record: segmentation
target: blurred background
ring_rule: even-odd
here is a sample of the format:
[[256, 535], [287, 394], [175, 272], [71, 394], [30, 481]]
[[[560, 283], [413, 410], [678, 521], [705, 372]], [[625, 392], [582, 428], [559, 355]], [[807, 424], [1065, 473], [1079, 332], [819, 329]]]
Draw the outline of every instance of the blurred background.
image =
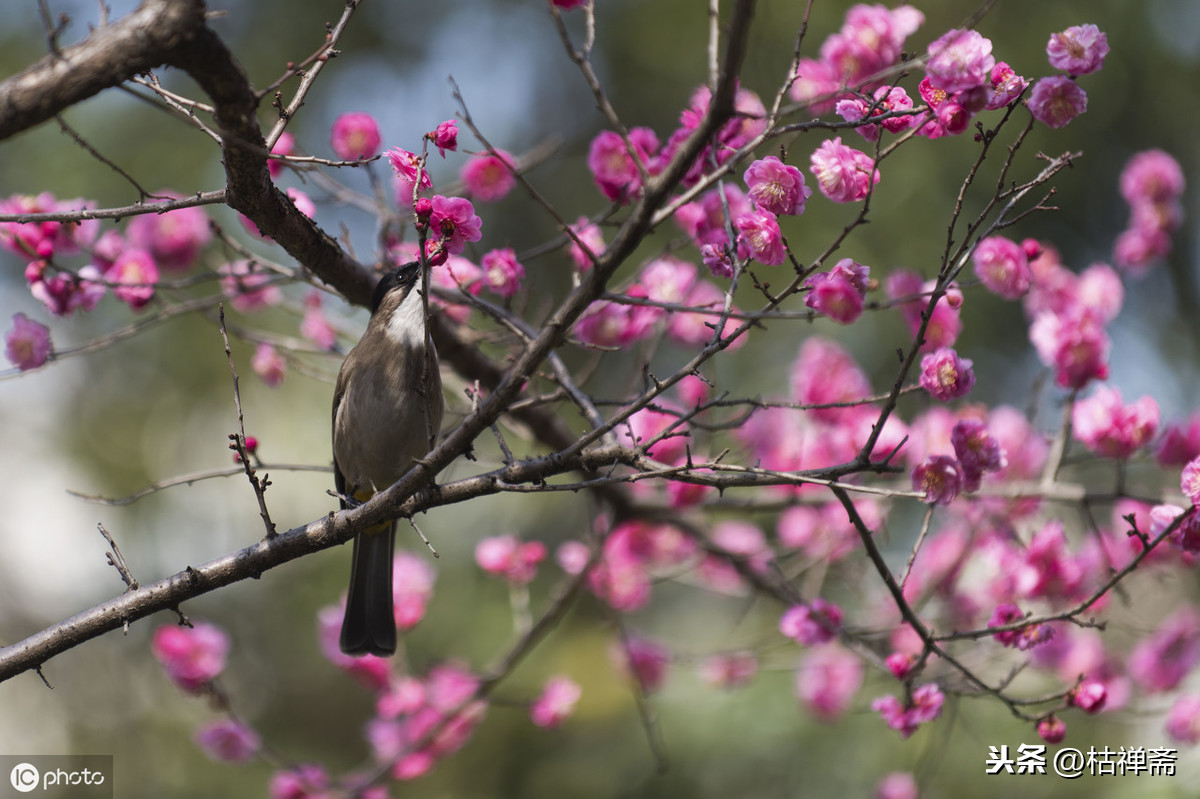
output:
[[[890, 676], [870, 673], [852, 711], [836, 723], [822, 725], [799, 707], [793, 694], [794, 647], [771, 648], [753, 685], [727, 694], [702, 685], [690, 664], [709, 651], [771, 642], [779, 609], [752, 599], [719, 599], [684, 585], [666, 584], [631, 624], [670, 645], [678, 657], [664, 690], [651, 700], [671, 763], [658, 774], [630, 692], [608, 657], [613, 621], [593, 599], [585, 599], [497, 692], [495, 703], [467, 748], [420, 781], [393, 788], [392, 795], [486, 797], [685, 797], [867, 796], [889, 771], [914, 771], [925, 796], [1191, 796], [1200, 759], [1185, 750], [1177, 778], [982, 777], [988, 745], [1036, 743], [1034, 732], [992, 701], [949, 701], [941, 721], [904, 742], [869, 710], [870, 698], [895, 690]], [[120, 498], [166, 478], [230, 466], [227, 434], [237, 429], [228, 369], [214, 319], [194, 313], [132, 339], [0, 384], [0, 548], [0, 644], [10, 644], [123, 590], [95, 525], [111, 530], [143, 584], [251, 544], [262, 532], [253, 495], [241, 475], [173, 488], [120, 508], [87, 503], [65, 491]], [[605, 206], [584, 165], [588, 144], [604, 124], [579, 73], [569, 61], [542, 1], [365, 2], [290, 130], [306, 153], [330, 157], [329, 126], [342, 112], [366, 111], [379, 121], [386, 145], [418, 150], [421, 135], [458, 112], [448, 77], [455, 79], [476, 123], [494, 145], [518, 154], [548, 143], [557, 149], [528, 176], [568, 221]], [[1082, 150], [1080, 161], [1055, 181], [1058, 212], [1030, 217], [1011, 235], [1052, 241], [1073, 270], [1108, 259], [1127, 212], [1117, 192], [1117, 174], [1133, 152], [1159, 146], [1174, 155], [1193, 179], [1200, 125], [1200, 6], [1190, 0], [999, 0], [978, 27], [1003, 59], [1028, 78], [1050, 73], [1043, 50], [1051, 32], [1089, 21], [1106, 32], [1112, 51], [1102, 72], [1082, 78], [1089, 111], [1060, 132], [1037, 127], [1017, 159], [1018, 180], [1041, 168], [1033, 154]], [[0, 684], [0, 754], [114, 753], [119, 797], [263, 795], [273, 767], [214, 764], [190, 741], [194, 728], [217, 712], [173, 688], [148, 650], [153, 628], [176, 621], [165, 613], [79, 647], [46, 664], [49, 691], [33, 673]], [[315, 616], [344, 592], [349, 548], [311, 556], [186, 604], [185, 613], [228, 629], [234, 643], [223, 681], [239, 712], [282, 757], [348, 771], [370, 758], [361, 728], [372, 713], [372, 695], [320, 655]], [[481, 669], [512, 639], [508, 591], [474, 567], [473, 547], [482, 536], [513, 533], [554, 544], [586, 535], [595, 509], [582, 495], [500, 496], [436, 511], [421, 522], [441, 554], [430, 615], [404, 640], [414, 670], [452, 656]], [[652, 127], [665, 142], [692, 92], [705, 78], [706, 4], [693, 0], [598, 0], [595, 67], [625, 124]], [[1195, 188], [1190, 185], [1173, 256], [1132, 286], [1113, 327], [1112, 380], [1128, 400], [1150, 392], [1170, 422], [1194, 410], [1198, 386]], [[902, 266], [933, 275], [956, 191], [978, 147], [966, 134], [951, 141], [915, 142], [887, 164], [868, 225], [855, 233], [843, 251], [881, 275]], [[222, 170], [211, 140], [115, 89], [65, 112], [66, 121], [147, 187], [187, 193], [221, 187]], [[340, 355], [306, 357], [277, 388], [267, 388], [247, 368], [253, 346], [235, 339], [247, 428], [267, 463], [329, 465], [329, 404]], [[243, 0], [211, 21], [259, 87], [318, 48], [342, 1]], [[49, 123], [0, 144], [0, 196], [46, 192], [121, 206], [137, 199], [130, 187]], [[959, 348], [977, 364], [976, 399], [1027, 406], [1040, 377], [1019, 307], [974, 291], [968, 296]], [[25, 287], [22, 262], [5, 253], [0, 261], [0, 327], [18, 311], [49, 325], [57, 349], [94, 339], [138, 317], [109, 297], [96, 312], [53, 321]], [[767, 0], [759, 5], [742, 83], [769, 102], [784, 77], [805, 3]], [[710, 377], [745, 393], [782, 397], [802, 331], [793, 326], [758, 334], [741, 356], [716, 361]], [[512, 245], [519, 253], [554, 236], [554, 223], [517, 193], [481, 209], [485, 234], [477, 252]], [[1161, 708], [1143, 707], [1095, 719], [1071, 715], [1071, 745], [1164, 746]], [[277, 471], [267, 498], [281, 530], [305, 523], [333, 509], [329, 473]], [[869, 315], [848, 330], [821, 330], [846, 344], [882, 388], [891, 378], [893, 348], [877, 342], [905, 337], [894, 315]], [[12, 76], [46, 49], [35, 1], [12, 3], [0, 32], [0, 74]], [[534, 728], [522, 705], [554, 673], [567, 673], [584, 687], [577, 713], [558, 734]], [[816, 198], [784, 231], [800, 260], [815, 256], [857, 211]], [[371, 260], [374, 220], [285, 174], [318, 201], [318, 222]], [[558, 251], [526, 263], [529, 318], [537, 318], [566, 287], [570, 261]], [[907, 47], [917, 53], [976, 7], [958, 0], [916, 3], [927, 19]], [[850, 3], [815, 2], [805, 54], [839, 27]], [[296, 336], [302, 292], [286, 306], [239, 322]], [[95, 2], [51, 0], [73, 19], [62, 40], [75, 42], [98, 20]], [[244, 235], [232, 210], [212, 208], [213, 219], [268, 257], [290, 264], [284, 252]], [[349, 346], [366, 312], [325, 301]], [[531, 587], [533, 610], [543, 607], [560, 572], [550, 563]], [[431, 160], [435, 184], [453, 181], [464, 157]], [[1159, 597], [1197, 594], [1193, 583], [1140, 584]], [[801, 166], [824, 136], [812, 133], [787, 144]], [[610, 358], [600, 376], [624, 387], [629, 362]], [[1039, 426], [1050, 430], [1057, 418], [1052, 390], [1037, 407]], [[455, 463], [443, 481], [489, 467], [486, 448], [479, 463]], [[337, 178], [367, 191], [367, 176], [342, 169]], [[864, 564], [852, 558], [839, 577], [852, 586]], [[460, 384], [447, 391], [452, 412], [466, 408]], [[677, 232], [671, 228], [645, 245], [649, 257]], [[214, 246], [203, 265], [213, 270], [230, 256]], [[167, 74], [167, 86], [195, 96], [189, 81]], [[677, 365], [681, 353], [665, 347], [655, 362]], [[109, 0], [115, 18], [136, 4]], [[533, 447], [510, 430], [518, 456]], [[1154, 602], [1142, 611], [1147, 629], [1156, 623]], [[634, 258], [618, 277], [629, 279], [643, 258]], [[460, 146], [477, 148], [464, 125]], [[567, 16], [577, 38], [582, 15]]]

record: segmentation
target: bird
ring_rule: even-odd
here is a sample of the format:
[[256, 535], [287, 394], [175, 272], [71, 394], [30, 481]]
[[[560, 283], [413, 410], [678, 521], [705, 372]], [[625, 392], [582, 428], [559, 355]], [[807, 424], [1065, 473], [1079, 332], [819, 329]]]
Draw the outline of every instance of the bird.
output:
[[[437, 355], [427, 325], [425, 294], [429, 286], [420, 262], [414, 261], [393, 268], [382, 277], [373, 293], [371, 315], [364, 333], [345, 359], [336, 378], [332, 409], [332, 442], [335, 484], [342, 508], [362, 503], [400, 479], [435, 445], [443, 416], [444, 404]], [[390, 521], [365, 529], [354, 537], [350, 583], [338, 646], [347, 655], [392, 655], [397, 647], [392, 580], [396, 522]]]

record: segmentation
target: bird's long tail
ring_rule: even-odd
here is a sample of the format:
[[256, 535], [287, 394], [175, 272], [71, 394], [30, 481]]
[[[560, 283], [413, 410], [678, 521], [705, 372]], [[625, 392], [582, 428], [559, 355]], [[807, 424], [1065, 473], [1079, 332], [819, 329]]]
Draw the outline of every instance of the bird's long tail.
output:
[[396, 652], [397, 638], [393, 607], [393, 560], [396, 525], [393, 521], [363, 531], [354, 538], [351, 575], [345, 613], [340, 636], [340, 649], [347, 655], [369, 654], [386, 657]]

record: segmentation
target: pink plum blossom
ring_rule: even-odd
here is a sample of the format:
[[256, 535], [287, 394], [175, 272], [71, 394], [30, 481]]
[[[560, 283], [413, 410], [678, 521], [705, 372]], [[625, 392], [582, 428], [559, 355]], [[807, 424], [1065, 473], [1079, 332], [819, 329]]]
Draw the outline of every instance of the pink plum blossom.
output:
[[49, 330], [46, 326], [31, 320], [23, 313], [15, 313], [13, 317], [13, 327], [5, 334], [5, 351], [7, 359], [19, 370], [24, 371], [38, 368], [46, 363], [53, 349], [50, 338]]
[[191, 628], [180, 625], [167, 625], [159, 627], [154, 633], [151, 648], [155, 657], [163, 666], [169, 678], [182, 689], [190, 693], [198, 693], [204, 685], [216, 678], [224, 668], [230, 644], [228, 634], [211, 623], [197, 622]]
[[395, 619], [398, 629], [402, 631], [411, 629], [424, 618], [427, 605], [432, 596], [436, 576], [436, 572], [426, 558], [410, 552], [397, 552], [393, 562], [393, 598]]
[[321, 766], [314, 764], [301, 764], [295, 767], [274, 772], [268, 785], [268, 792], [270, 799], [321, 799], [326, 796], [330, 786], [328, 775]]
[[872, 186], [879, 182], [879, 173], [872, 158], [866, 154], [842, 144], [840, 138], [833, 138], [822, 143], [811, 157], [811, 171], [816, 178], [818, 187], [827, 198], [835, 202], [844, 203], [862, 201], [868, 194]]
[[1190, 606], [1185, 606], [1170, 616], [1150, 635], [1135, 645], [1127, 660], [1128, 674], [1142, 690], [1152, 693], [1162, 693], [1176, 688], [1200, 661], [1200, 614]]
[[931, 504], [944, 505], [951, 503], [964, 488], [964, 476], [957, 460], [949, 455], [934, 455], [917, 465], [911, 473], [911, 480], [914, 491], [924, 494], [924, 501]]
[[483, 256], [481, 261], [484, 277], [484, 285], [492, 292], [506, 298], [514, 295], [519, 291], [525, 272], [523, 265], [517, 261], [515, 251], [511, 248], [504, 248], [490, 251]]
[[1192, 694], [1181, 696], [1176, 699], [1168, 712], [1165, 724], [1165, 729], [1168, 735], [1175, 741], [1191, 745], [1200, 743], [1200, 696]]
[[494, 153], [483, 154], [472, 158], [465, 164], [461, 172], [461, 178], [469, 194], [482, 202], [495, 202], [505, 197], [517, 182], [512, 170], [516, 163], [515, 158], [505, 150], [496, 149]]
[[1066, 724], [1057, 717], [1052, 715], [1038, 721], [1036, 726], [1036, 730], [1039, 736], [1047, 743], [1056, 744], [1061, 742], [1066, 737]]
[[665, 680], [671, 654], [663, 645], [649, 639], [635, 636], [627, 639], [615, 650], [617, 663], [628, 676], [636, 681], [643, 693], [650, 694], [657, 692]]
[[948, 93], [952, 93], [990, 84], [990, 75], [995, 63], [992, 53], [992, 42], [974, 30], [955, 29], [946, 33], [929, 45], [926, 70], [933, 84]]
[[193, 737], [195, 742], [214, 762], [241, 763], [250, 761], [261, 747], [261, 738], [253, 729], [233, 719], [222, 719], [206, 724], [199, 728]]
[[341, 114], [334, 122], [331, 128], [331, 147], [338, 158], [349, 161], [370, 158], [378, 154], [382, 139], [376, 121], [370, 114], [358, 112]]
[[452, 255], [460, 254], [465, 247], [466, 243], [479, 241], [482, 237], [481, 229], [482, 221], [476, 214], [473, 205], [464, 198], [435, 195], [432, 199], [432, 209], [430, 220], [431, 237], [427, 241], [427, 245], [436, 240], [437, 251]]
[[1087, 110], [1087, 96], [1083, 89], [1070, 78], [1061, 76], [1042, 77], [1037, 81], [1029, 95], [1027, 101], [1030, 111], [1034, 118], [1052, 128], [1061, 128]]
[[739, 258], [751, 258], [765, 265], [780, 265], [786, 260], [787, 254], [776, 216], [772, 213], [760, 210], [747, 213], [737, 218], [734, 223], [737, 231], [737, 252]]
[[162, 213], [141, 214], [132, 219], [126, 229], [126, 236], [130, 246], [148, 251], [157, 265], [167, 272], [178, 272], [186, 270], [195, 262], [200, 252], [212, 237], [208, 216], [201, 207], [185, 207]]
[[522, 542], [512, 535], [483, 538], [476, 546], [475, 557], [477, 565], [487, 573], [503, 577], [513, 584], [522, 585], [531, 582], [536, 575], [537, 566], [547, 555], [546, 546], [539, 541]]
[[648, 128], [634, 128], [629, 135], [629, 147], [620, 135], [612, 131], [603, 131], [597, 135], [590, 146], [587, 163], [597, 186], [607, 199], [624, 203], [632, 199], [641, 188], [642, 178], [638, 163], [630, 155], [630, 147], [636, 154], [642, 168], [648, 170], [650, 161], [659, 147], [657, 136]]
[[260, 342], [257, 346], [254, 354], [251, 359], [251, 366], [253, 370], [266, 385], [273, 388], [281, 384], [286, 374], [286, 361], [273, 345], [266, 342]]
[[[273, 155], [282, 156], [287, 156], [293, 154], [296, 149], [296, 143], [293, 135], [285, 131], [279, 137], [269, 152]], [[271, 179], [277, 179], [282, 172], [285, 165], [284, 161], [276, 158], [268, 159], [267, 165]]]
[[792, 606], [782, 616], [779, 623], [780, 633], [803, 645], [812, 645], [824, 643], [833, 639], [840, 630], [843, 616], [841, 609], [837, 605], [817, 596], [809, 604]]
[[1181, 167], [1176, 159], [1161, 149], [1152, 149], [1140, 152], [1131, 157], [1122, 170], [1119, 181], [1122, 197], [1131, 205], [1142, 203], [1159, 203], [1176, 201], [1183, 193], [1185, 188], [1185, 178]]
[[975, 382], [973, 363], [970, 359], [961, 358], [953, 348], [944, 347], [923, 356], [921, 366], [920, 385], [934, 397], [940, 401], [945, 402], [964, 396], [971, 391]]
[[[1015, 630], [1002, 631], [993, 634], [994, 639], [1006, 647], [1014, 647], [1023, 651], [1038, 646], [1047, 642], [1053, 637], [1053, 628], [1045, 624], [1038, 625], [1028, 625]], [[997, 606], [987, 626], [992, 627], [1006, 626], [1026, 617], [1016, 604], [1010, 603], [1003, 603]]]
[[580, 217], [570, 229], [575, 233], [575, 238], [569, 239], [568, 250], [570, 256], [577, 269], [582, 272], [588, 270], [592, 267], [594, 258], [602, 254], [605, 249], [605, 243], [600, 228], [585, 217]]
[[428, 172], [421, 158], [414, 153], [398, 147], [394, 147], [385, 152], [396, 178], [396, 199], [399, 204], [405, 207], [411, 207], [414, 200], [414, 188], [417, 195], [424, 191], [432, 189], [432, 182]]
[[435, 130], [426, 135], [439, 150], [439, 153], [444, 159], [446, 150], [453, 151], [457, 151], [457, 140], [458, 132], [456, 120], [448, 120], [439, 124]]
[[337, 333], [325, 315], [322, 305], [322, 293], [314, 288], [306, 294], [304, 302], [305, 308], [305, 314], [300, 326], [300, 334], [319, 349], [327, 351], [331, 351], [336, 347]]
[[[848, 121], [868, 121], [872, 118], [912, 109], [914, 104], [905, 90], [898, 86], [884, 86], [876, 89], [872, 99], [868, 100], [860, 97], [852, 97], [838, 101], [835, 108], [837, 113]], [[897, 133], [907, 129], [913, 124], [914, 119], [913, 115], [904, 115], [889, 116], [877, 123], [861, 125], [854, 130], [868, 141], [874, 142], [878, 139], [880, 127], [892, 133]]]
[[282, 292], [278, 285], [272, 285], [272, 274], [261, 267], [258, 263], [243, 259], [229, 262], [221, 266], [218, 271], [221, 276], [221, 288], [228, 298], [233, 308], [241, 312], [252, 312], [278, 304], [282, 299]]
[[985, 105], [985, 110], [995, 110], [1006, 106], [1022, 94], [1028, 86], [1028, 81], [1016, 73], [1006, 62], [997, 62], [991, 72], [990, 78], [991, 90]]
[[[793, 365], [791, 375], [792, 399], [803, 405], [830, 405], [859, 401], [870, 395], [871, 387], [861, 368], [849, 353], [834, 341], [813, 335], [805, 340]], [[855, 408], [837, 407], [812, 408], [808, 414], [824, 422], [835, 423], [846, 420], [854, 414]]]
[[1088, 714], [1095, 714], [1103, 710], [1107, 702], [1108, 694], [1106, 685], [1101, 681], [1094, 679], [1084, 679], [1070, 690], [1064, 699], [1068, 705], [1076, 707]]
[[877, 784], [874, 799], [919, 799], [919, 793], [916, 781], [912, 774], [905, 772], [894, 772], [887, 775]]
[[863, 681], [863, 665], [860, 657], [836, 643], [829, 643], [815, 648], [807, 653], [796, 668], [795, 677], [795, 691], [802, 704], [822, 721], [832, 721], [842, 716], [849, 708]]
[[774, 156], [769, 156], [751, 164], [744, 174], [749, 196], [759, 210], [766, 211], [778, 215], [798, 215], [803, 213], [806, 199], [811, 195], [812, 189], [805, 184], [803, 174], [796, 167], [785, 164]]
[[833, 319], [842, 324], [850, 324], [861, 316], [869, 280], [869, 268], [846, 257], [840, 261], [827, 273], [815, 273], [805, 281], [809, 290], [805, 298], [806, 306]]
[[1052, 34], [1047, 44], [1046, 53], [1051, 66], [1072, 76], [1077, 76], [1094, 72], [1101, 68], [1109, 49], [1106, 35], [1094, 24], [1084, 24], [1067, 28], [1063, 31]]
[[159, 278], [159, 272], [153, 257], [147, 250], [131, 248], [121, 254], [105, 274], [105, 279], [114, 284], [113, 294], [135, 311], [146, 306], [154, 296], [156, 284]]
[[951, 433], [951, 442], [964, 476], [964, 491], [978, 491], [983, 473], [1000, 471], [1007, 466], [1006, 456], [999, 440], [990, 433], [985, 422], [977, 419], [964, 419], [955, 423]]
[[906, 705], [894, 696], [888, 695], [875, 699], [871, 706], [874, 711], [879, 712], [885, 723], [892, 729], [897, 730], [904, 739], [910, 737], [920, 724], [934, 720], [940, 716], [945, 697], [936, 684], [928, 683], [913, 689], [911, 701]]
[[571, 716], [582, 693], [580, 686], [572, 680], [564, 676], [556, 676], [547, 681], [540, 696], [531, 704], [530, 715], [534, 725], [545, 728], [555, 728]]
[[1092, 451], [1102, 456], [1124, 459], [1149, 442], [1157, 430], [1159, 419], [1159, 409], [1153, 398], [1145, 395], [1129, 405], [1124, 404], [1118, 390], [1103, 385], [1091, 396], [1077, 401], [1072, 412], [1073, 431], [1076, 438]]
[[1103, 380], [1109, 375], [1108, 360], [1110, 340], [1103, 326], [1103, 319], [1094, 311], [1080, 304], [1071, 304], [1063, 312], [1044, 311], [1036, 314], [1029, 328], [1029, 337], [1044, 364], [1055, 369], [1056, 382], [1062, 387], [1080, 389], [1094, 379]]
[[988, 290], [1006, 299], [1018, 299], [1028, 291], [1032, 278], [1025, 252], [1018, 244], [1002, 236], [991, 236], [979, 242], [973, 254], [973, 261], [975, 273]]

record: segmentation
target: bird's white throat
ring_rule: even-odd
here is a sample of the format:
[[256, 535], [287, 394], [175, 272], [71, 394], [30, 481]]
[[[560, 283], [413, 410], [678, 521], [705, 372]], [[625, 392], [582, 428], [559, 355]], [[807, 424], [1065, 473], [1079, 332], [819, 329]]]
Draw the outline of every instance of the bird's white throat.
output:
[[414, 286], [407, 293], [399, 305], [391, 314], [386, 327], [386, 333], [389, 339], [400, 345], [411, 347], [423, 346], [426, 336], [423, 301], [422, 296], [423, 287]]

